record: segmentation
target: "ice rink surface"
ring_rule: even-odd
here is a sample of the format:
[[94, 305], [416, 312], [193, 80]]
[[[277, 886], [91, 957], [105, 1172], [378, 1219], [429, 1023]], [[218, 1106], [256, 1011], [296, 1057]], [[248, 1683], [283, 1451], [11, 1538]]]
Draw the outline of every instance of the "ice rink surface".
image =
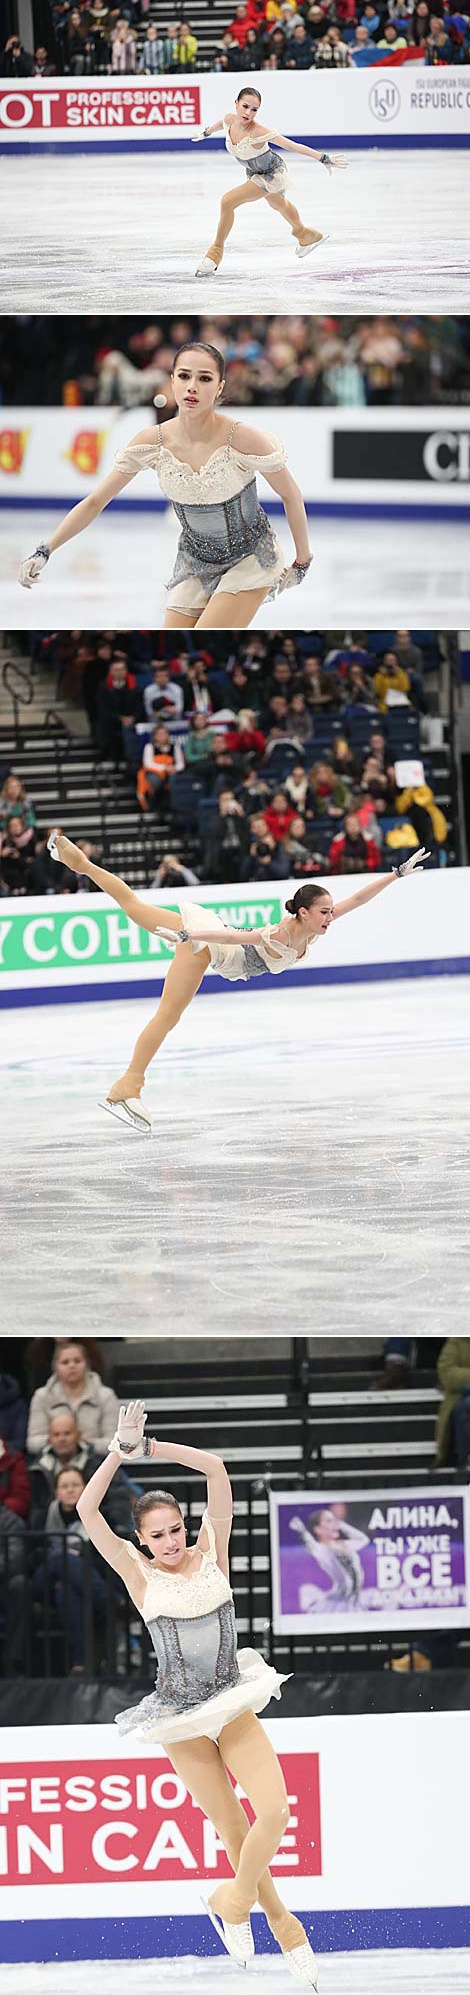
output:
[[[252, 627], [266, 630], [330, 627], [334, 602], [336, 622], [355, 627], [466, 628], [470, 623], [470, 536], [468, 522], [311, 518], [308, 525], [314, 562], [303, 584], [262, 605]], [[121, 513], [112, 508], [85, 533], [52, 557], [37, 586], [27, 592], [17, 580], [20, 561], [57, 526], [60, 513], [0, 511], [0, 629], [47, 629], [160, 628], [166, 609], [165, 583], [173, 571], [178, 529], [171, 513]], [[276, 516], [273, 524], [289, 563], [294, 556], [288, 526]], [[311, 410], [312, 457], [315, 452], [315, 412]], [[267, 488], [259, 477], [260, 503], [267, 501]]]
[[440, 978], [197, 997], [153, 1064], [144, 1099], [154, 1118], [151, 1137], [124, 1127], [98, 1107], [99, 1098], [128, 1063], [135, 1036], [156, 1006], [153, 998], [8, 1011], [2, 1015], [2, 1177], [9, 1190], [2, 1230], [2, 1327], [30, 1335], [33, 1296], [35, 1334], [88, 1334], [217, 1335], [390, 1333], [467, 1334], [470, 1302], [468, 1215], [470, 1208], [469, 979]]
[[347, 172], [329, 175], [318, 165], [293, 157], [288, 191], [307, 223], [328, 232], [330, 240], [306, 260], [298, 260], [289, 228], [263, 200], [238, 214], [220, 271], [214, 279], [196, 281], [195, 270], [215, 234], [220, 194], [243, 180], [243, 173], [219, 152], [212, 156], [192, 146], [187, 153], [115, 153], [15, 155], [13, 149], [2, 160], [2, 266], [0, 300], [2, 312], [89, 313], [279, 311], [283, 296], [290, 312], [467, 312], [470, 308], [470, 257], [468, 235], [468, 192], [470, 157], [467, 149], [353, 151]]
[[[235, 1988], [237, 1971], [231, 1961], [199, 1960], [188, 1957], [180, 1960], [143, 1961], [54, 1963], [49, 1965], [5, 1966], [2, 1971], [2, 1984], [6, 1995], [84, 1995], [96, 1982], [105, 1995], [113, 1995], [122, 1988], [126, 1995], [167, 1995], [186, 1995], [190, 1985], [194, 1985], [197, 1995], [225, 1995]], [[470, 1961], [468, 1950], [431, 1952], [419, 1950], [408, 1952], [393, 1950], [387, 1953], [377, 1952], [323, 1956], [320, 1961], [320, 1995], [465, 1995], [468, 1990]], [[257, 1995], [286, 1995], [295, 1985], [281, 1960], [256, 1961], [247, 1976], [246, 1988], [256, 1987]]]

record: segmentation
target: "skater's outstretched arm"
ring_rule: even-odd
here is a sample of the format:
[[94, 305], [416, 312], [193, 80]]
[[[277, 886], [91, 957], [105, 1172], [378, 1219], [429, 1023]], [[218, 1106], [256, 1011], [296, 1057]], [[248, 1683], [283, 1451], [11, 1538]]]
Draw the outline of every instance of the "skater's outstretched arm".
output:
[[[86, 529], [137, 474], [140, 467], [138, 463], [134, 467], [124, 470], [115, 466], [90, 494], [70, 510], [52, 533], [48, 542], [40, 543], [32, 555], [22, 562], [19, 572], [19, 582], [28, 589], [39, 581], [42, 570], [52, 554], [74, 537]], [[132, 444], [150, 443], [155, 437], [155, 431], [147, 428], [132, 439]]]
[[346, 166], [348, 162], [340, 155], [330, 155], [325, 151], [318, 151], [305, 144], [290, 140], [282, 134], [271, 130], [268, 135], [275, 145], [283, 149], [311, 157], [326, 167], [330, 173], [332, 169]]
[[399, 878], [418, 870], [422, 870], [423, 862], [430, 858], [430, 854], [423, 848], [419, 848], [403, 865], [395, 869], [380, 880], [358, 890], [357, 893], [333, 907], [333, 919], [336, 920], [341, 916], [363, 905], [390, 886], [396, 883]]

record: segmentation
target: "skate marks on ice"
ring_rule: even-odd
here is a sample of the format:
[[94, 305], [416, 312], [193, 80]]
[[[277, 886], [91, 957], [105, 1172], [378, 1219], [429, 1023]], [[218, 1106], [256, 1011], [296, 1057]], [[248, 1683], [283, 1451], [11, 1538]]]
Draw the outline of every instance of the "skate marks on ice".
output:
[[[312, 516], [308, 526], [314, 562], [301, 588], [287, 591], [274, 602], [263, 604], [253, 622], [256, 629], [330, 628], [332, 601], [338, 622], [360, 627], [467, 628], [470, 624], [470, 538], [467, 521], [340, 519], [334, 521]], [[70, 628], [71, 620], [83, 629], [161, 627], [166, 607], [165, 584], [173, 569], [178, 529], [171, 513], [121, 513], [112, 507], [86, 534], [65, 546], [46, 568], [37, 588], [27, 592], [18, 584], [18, 566], [27, 553], [57, 525], [58, 513], [4, 511], [0, 512], [0, 629]], [[292, 558], [292, 543], [284, 520], [276, 516], [274, 525], [288, 563]], [[304, 414], [311, 427], [311, 450], [315, 457], [315, 410]], [[270, 503], [262, 477], [259, 486], [261, 504]], [[152, 493], [147, 480], [141, 492]], [[135, 428], [139, 428], [139, 412], [135, 411]]]
[[[126, 1995], [187, 1995], [191, 1984], [198, 1995], [229, 1995], [236, 1985], [233, 1962], [210, 1959], [200, 1961], [188, 1956], [178, 1960], [107, 1961], [4, 1966], [2, 1973], [2, 1984], [6, 1995], [88, 1995], [89, 1988], [98, 1980], [102, 1995], [117, 1995], [122, 1987]], [[320, 1958], [320, 1995], [467, 1995], [469, 1972], [469, 1950], [429, 1952], [423, 1950], [408, 1952], [391, 1950], [387, 1953], [372, 1952], [363, 1954], [329, 1955]], [[255, 1995], [285, 1995], [294, 1985], [281, 1959], [255, 1960], [247, 1976], [247, 1991], [252, 1981]]]
[[221, 194], [243, 178], [223, 156], [94, 153], [57, 159], [54, 154], [15, 157], [12, 150], [2, 161], [3, 197], [1, 311], [106, 312], [218, 312], [277, 311], [288, 286], [288, 311], [394, 312], [425, 311], [466, 312], [470, 302], [470, 266], [465, 189], [468, 177], [467, 151], [352, 152], [348, 173], [330, 177], [300, 157], [291, 168], [291, 193], [306, 221], [328, 233], [329, 241], [304, 260], [298, 260], [288, 226], [265, 204], [239, 211], [221, 268], [214, 279], [196, 280], [195, 270], [214, 233]]
[[340, 1334], [361, 1332], [366, 1287], [377, 1334], [388, 1334], [392, 1298], [395, 1321], [413, 1318], [415, 1334], [464, 1334], [468, 1324], [468, 1212], [470, 1205], [470, 1100], [461, 1078], [469, 1063], [468, 979], [440, 978], [387, 985], [316, 988], [198, 998], [169, 1037], [147, 1083], [145, 1101], [154, 1119], [150, 1138], [121, 1127], [97, 1107], [110, 1080], [126, 1066], [134, 1039], [152, 1010], [152, 1000], [37, 1009], [32, 1057], [30, 1019], [24, 1011], [5, 1013], [2, 1023], [3, 1142], [10, 1197], [3, 1232], [2, 1281], [4, 1315], [24, 1335], [30, 1327], [31, 1270], [34, 1266], [36, 1334], [79, 1333], [85, 1314], [91, 1333], [112, 1334], [131, 1311], [135, 1334], [217, 1334], [260, 1334], [260, 1280], [265, 1319], [273, 1335], [290, 1334], [293, 1320]]

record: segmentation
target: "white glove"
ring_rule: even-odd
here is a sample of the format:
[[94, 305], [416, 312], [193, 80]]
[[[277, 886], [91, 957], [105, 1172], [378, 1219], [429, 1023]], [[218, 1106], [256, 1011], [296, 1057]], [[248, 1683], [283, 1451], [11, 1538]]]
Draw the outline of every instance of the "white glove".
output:
[[197, 131], [190, 134], [191, 140], [194, 143], [198, 143], [203, 141], [207, 137], [207, 133], [205, 129], [202, 129]]
[[118, 1428], [109, 1445], [108, 1452], [113, 1452], [124, 1459], [148, 1455], [151, 1451], [152, 1444], [149, 1438], [145, 1436], [144, 1432], [147, 1415], [143, 1401], [130, 1402], [127, 1408], [121, 1407], [119, 1413]]
[[277, 593], [282, 593], [286, 590], [300, 585], [308, 571], [311, 564], [312, 556], [308, 561], [303, 563], [296, 561], [287, 569], [283, 571], [279, 580], [277, 589]]
[[331, 176], [332, 169], [340, 168], [345, 169], [349, 163], [347, 159], [342, 155], [329, 155], [326, 151], [320, 155], [320, 162], [328, 171]]
[[414, 852], [408, 859], [399, 866], [393, 869], [398, 876], [402, 877], [417, 870], [422, 870], [424, 862], [430, 858], [430, 853], [423, 847]]
[[304, 1527], [302, 1520], [296, 1516], [290, 1519], [290, 1528], [294, 1531], [299, 1534], [303, 1533]]
[[18, 581], [26, 588], [30, 588], [39, 581], [42, 570], [49, 559], [49, 548], [44, 544], [40, 544], [33, 554], [22, 562], [19, 570]]

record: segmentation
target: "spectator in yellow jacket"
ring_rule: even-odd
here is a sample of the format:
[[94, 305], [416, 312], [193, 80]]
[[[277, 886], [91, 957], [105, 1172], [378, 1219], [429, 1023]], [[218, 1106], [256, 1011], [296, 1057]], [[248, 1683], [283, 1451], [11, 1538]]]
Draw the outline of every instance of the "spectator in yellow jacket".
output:
[[454, 1452], [460, 1466], [470, 1466], [470, 1338], [447, 1338], [439, 1355], [437, 1367], [439, 1381], [444, 1395], [438, 1414], [436, 1438], [437, 1466], [444, 1466]]
[[373, 688], [380, 710], [386, 713], [387, 707], [387, 693], [392, 692], [399, 692], [409, 699], [410, 693], [410, 682], [409, 675], [399, 663], [397, 655], [393, 650], [384, 654], [381, 666], [373, 678]]

